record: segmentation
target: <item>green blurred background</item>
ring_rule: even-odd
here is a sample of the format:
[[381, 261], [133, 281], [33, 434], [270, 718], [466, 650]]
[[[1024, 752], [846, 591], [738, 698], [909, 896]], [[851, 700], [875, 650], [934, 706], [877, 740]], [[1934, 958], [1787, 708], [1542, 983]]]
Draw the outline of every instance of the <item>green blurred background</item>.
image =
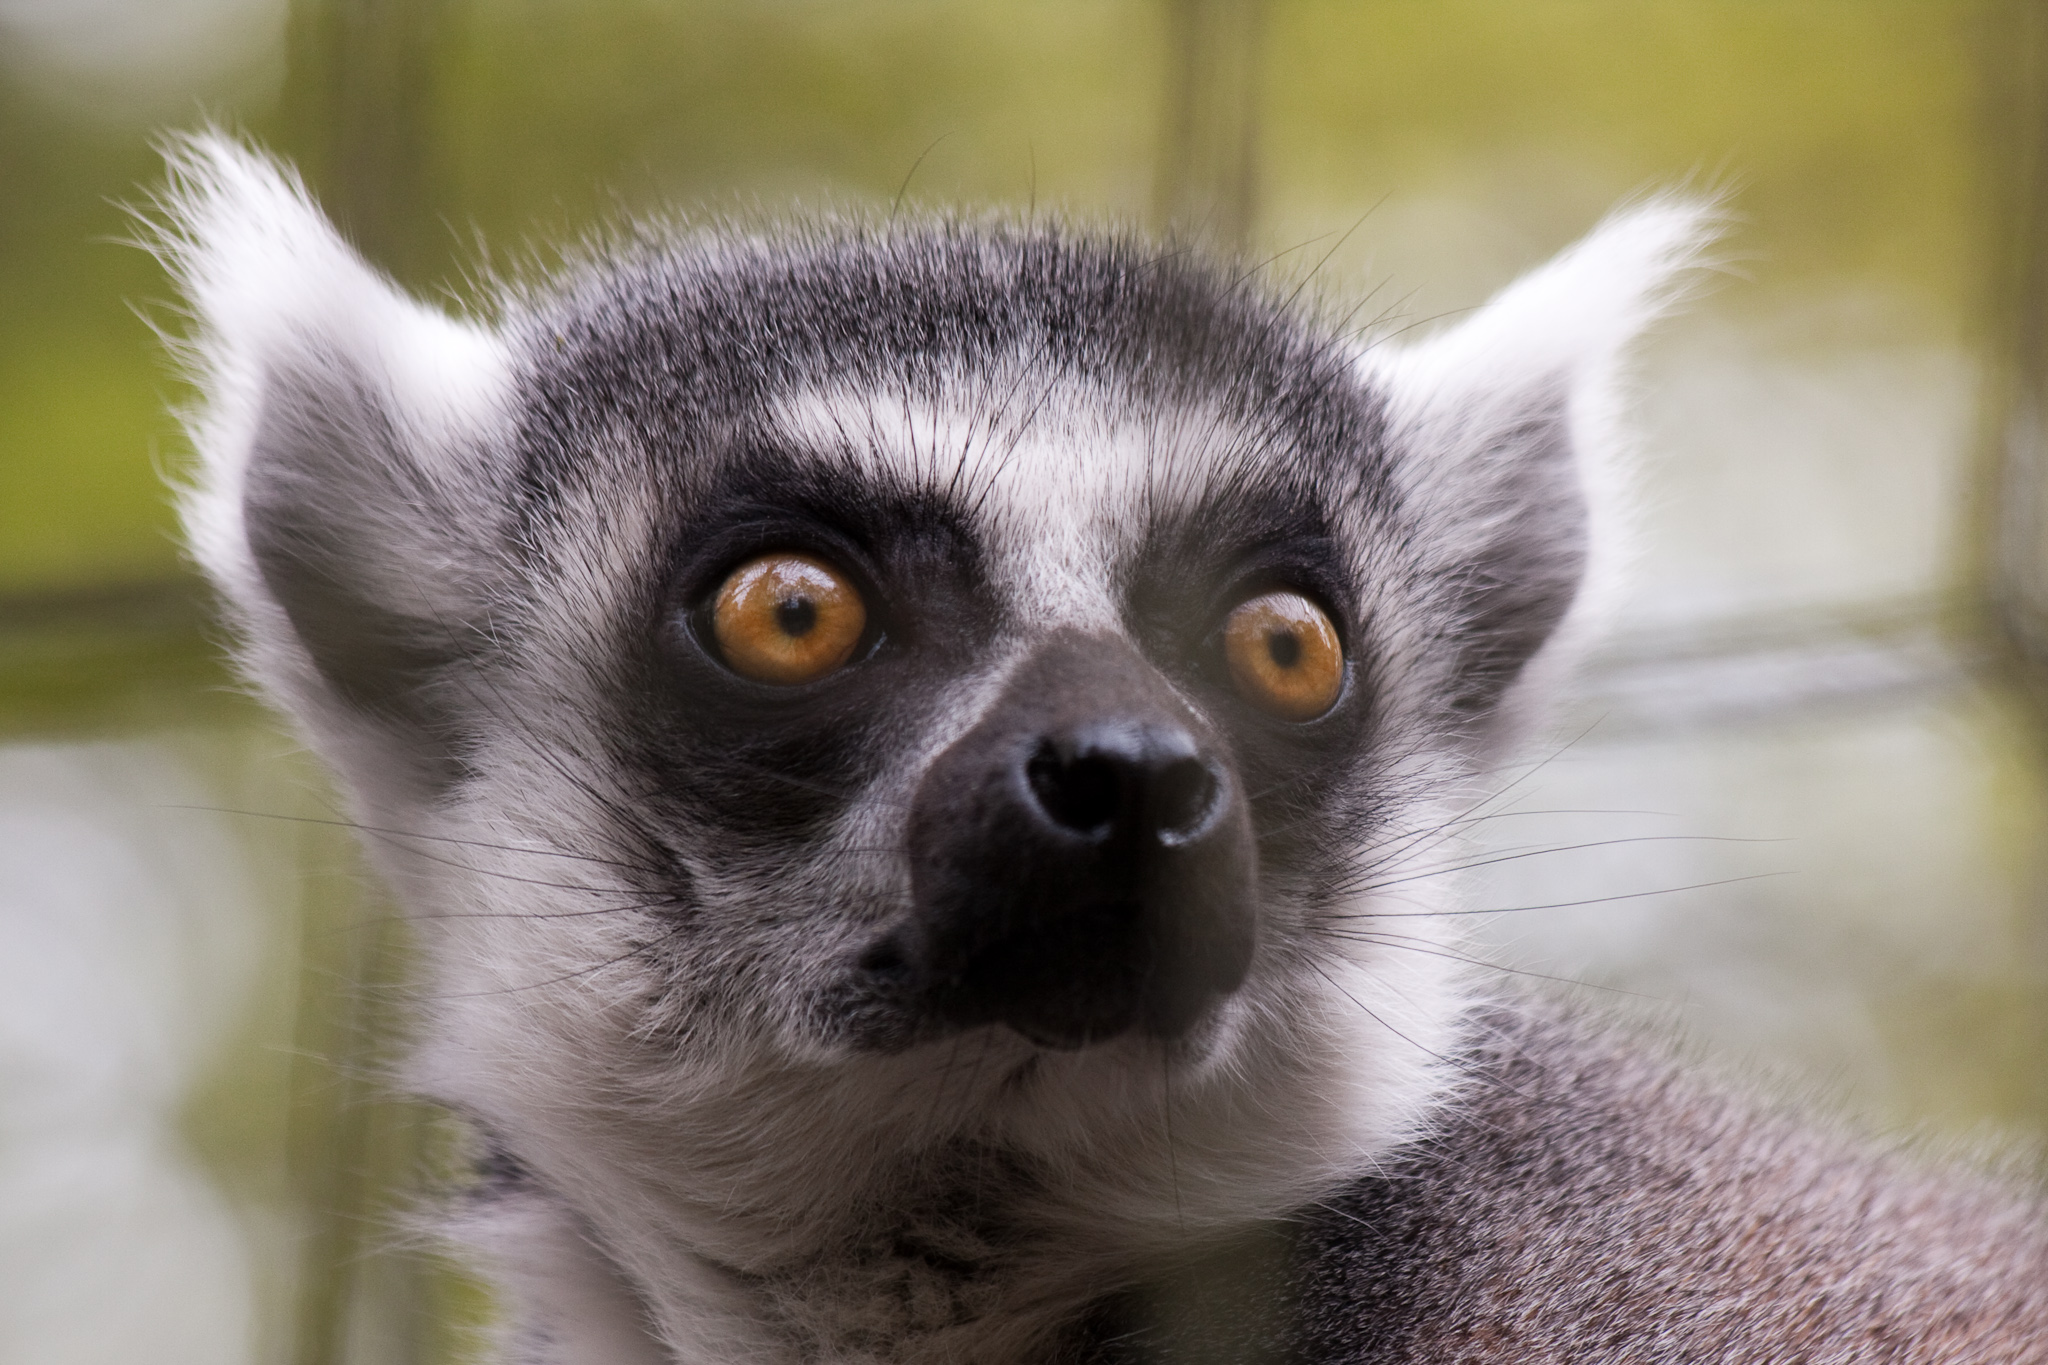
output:
[[469, 1351], [490, 1318], [483, 1295], [420, 1251], [402, 1216], [412, 1190], [447, 1173], [458, 1141], [433, 1114], [377, 1098], [392, 1062], [404, 944], [358, 867], [316, 770], [219, 668], [204, 598], [180, 560], [166, 488], [186, 456], [172, 411], [187, 398], [152, 329], [181, 326], [163, 273], [126, 239], [157, 175], [153, 135], [214, 120], [292, 156], [365, 254], [425, 296], [474, 301], [479, 275], [523, 271], [602, 221], [656, 208], [690, 214], [971, 202], [1178, 227], [1261, 262], [1276, 287], [1422, 329], [1477, 302], [1632, 195], [1676, 183], [1726, 192], [1733, 228], [1709, 297], [1644, 350], [1640, 556], [1613, 633], [1479, 836], [1488, 961], [1577, 980], [1865, 1122], [1974, 1141], [2048, 1133], [2048, 909], [2044, 909], [2048, 573], [2041, 389], [2048, 372], [2048, 10], [2019, 0], [726, 0], [0, 0], [0, 1360], [433, 1362]]

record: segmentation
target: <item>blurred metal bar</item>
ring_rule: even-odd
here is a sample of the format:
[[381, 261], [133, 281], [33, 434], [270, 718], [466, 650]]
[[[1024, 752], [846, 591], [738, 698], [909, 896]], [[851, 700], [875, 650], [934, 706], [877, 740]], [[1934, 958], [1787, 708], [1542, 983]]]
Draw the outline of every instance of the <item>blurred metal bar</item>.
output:
[[[428, 1303], [434, 1298], [432, 1264], [398, 1248], [405, 1209], [424, 1180], [422, 1156], [431, 1119], [424, 1109], [389, 1097], [387, 1084], [404, 1024], [399, 1000], [412, 963], [409, 939], [386, 905], [353, 892], [354, 876], [335, 872], [336, 885], [310, 890], [302, 948], [305, 1001], [301, 1011], [290, 1140], [293, 1183], [307, 1222], [292, 1352], [293, 1365], [409, 1365], [435, 1355]], [[435, 229], [437, 89], [453, 14], [452, 0], [292, 0], [282, 138], [326, 210], [368, 259], [406, 285], [425, 286], [445, 267], [447, 253]]]
[[405, 282], [423, 282], [442, 263], [431, 231], [435, 201], [434, 130], [438, 83], [453, 14], [451, 0], [295, 0], [291, 12], [284, 110], [286, 140], [325, 207], [367, 258]]
[[251, 707], [232, 685], [233, 680], [206, 628], [211, 616], [211, 593], [191, 578], [181, 576], [20, 595], [0, 595], [0, 739], [100, 736], [161, 726], [249, 716]]
[[1970, 686], [1985, 652], [1937, 601], [1903, 600], [1848, 612], [1808, 611], [1634, 632], [1609, 643], [1587, 661], [1571, 700], [1572, 714], [1564, 727], [1597, 743], [1704, 728], [1755, 723], [1780, 724], [1955, 693]]
[[[1985, 108], [1987, 211], [1992, 230], [1988, 256], [1991, 372], [1987, 386], [1989, 441], [1975, 484], [1977, 499], [1967, 537], [1969, 614], [1982, 624], [1976, 634], [1990, 645], [1985, 671], [2008, 682], [2030, 705], [2036, 763], [2048, 762], [2048, 4], [2041, 0], [1983, 0], [1978, 14]], [[2032, 1018], [2012, 1021], [2031, 1037], [2034, 1057], [2048, 1053], [2048, 837], [2038, 830], [2027, 848], [2017, 850], [2032, 881], [2033, 971], [2038, 982]], [[2022, 1102], [2036, 1125], [2048, 1123], [2048, 1068], [2035, 1066]]]
[[1987, 170], [1991, 222], [1989, 309], [1994, 353], [1993, 434], [1974, 519], [1972, 579], [1979, 584], [2000, 641], [2030, 673], [2048, 668], [2048, 7], [2034, 0], [1989, 0], [1984, 15]]
[[1266, 0], [1167, 0], [1167, 87], [1163, 142], [1155, 186], [1155, 214], [1161, 228], [1235, 251], [1247, 245], [1257, 213], [1259, 111]]

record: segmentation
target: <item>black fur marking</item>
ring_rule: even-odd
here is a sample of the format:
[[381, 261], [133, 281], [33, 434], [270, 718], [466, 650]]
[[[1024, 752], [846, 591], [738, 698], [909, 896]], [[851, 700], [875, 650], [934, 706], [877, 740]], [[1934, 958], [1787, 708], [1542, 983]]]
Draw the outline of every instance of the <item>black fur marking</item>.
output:
[[1567, 613], [1584, 578], [1589, 532], [1577, 461], [1570, 445], [1562, 395], [1550, 395], [1520, 423], [1499, 434], [1491, 467], [1509, 472], [1495, 498], [1505, 517], [1474, 562], [1456, 567], [1449, 595], [1457, 625], [1449, 644], [1461, 654], [1459, 676], [1450, 698], [1451, 709], [1466, 722], [1483, 721]]
[[[1157, 513], [1142, 546], [1125, 571], [1128, 626], [1149, 654], [1211, 716], [1227, 739], [1251, 802], [1264, 875], [1288, 879], [1267, 886], [1293, 892], [1343, 876], [1345, 870], [1314, 837], [1314, 830], [1335, 826], [1360, 835], [1374, 827], [1380, 798], [1370, 758], [1381, 728], [1373, 682], [1373, 639], [1358, 606], [1363, 594], [1332, 525], [1333, 501], [1348, 485], [1240, 472], [1190, 508]], [[1307, 723], [1282, 720], [1240, 696], [1223, 655], [1221, 629], [1230, 611], [1251, 596], [1277, 588], [1299, 591], [1324, 604], [1345, 648], [1347, 677], [1338, 701], [1327, 713]]]
[[1099, 382], [1145, 407], [1209, 407], [1262, 432], [1278, 418], [1297, 446], [1312, 451], [1358, 450], [1358, 412], [1349, 356], [1251, 292], [1196, 262], [1124, 239], [1079, 239], [1048, 232], [952, 225], [881, 236], [821, 236], [791, 244], [712, 240], [679, 249], [657, 243], [590, 269], [530, 323], [537, 390], [527, 417], [523, 481], [535, 508], [546, 506], [552, 490], [577, 479], [587, 451], [625, 430], [653, 453], [687, 465], [781, 394], [846, 384], [865, 392], [928, 395], [961, 373], [994, 374], [1005, 363], [1029, 358], [1035, 383], [1058, 375]]
[[475, 1163], [474, 1171], [480, 1186], [479, 1192], [488, 1196], [499, 1196], [530, 1191], [536, 1187], [536, 1182], [530, 1169], [505, 1145], [493, 1137], [486, 1135], [487, 1144]]
[[[727, 456], [695, 508], [678, 508], [668, 546], [657, 547], [656, 562], [672, 565], [667, 581], [647, 595], [647, 617], [631, 625], [627, 692], [618, 698], [616, 755], [627, 770], [641, 775], [650, 801], [678, 826], [728, 830], [722, 856], [747, 857], [805, 835], [839, 812], [912, 732], [924, 706], [981, 659], [1001, 611], [986, 586], [979, 551], [961, 512], [939, 491], [881, 483], [828, 462], [800, 459], [761, 445], [745, 445]], [[751, 681], [727, 670], [709, 644], [709, 598], [737, 563], [776, 549], [798, 550], [832, 562], [855, 580], [868, 607], [868, 636], [849, 665], [814, 683], [783, 687]]]

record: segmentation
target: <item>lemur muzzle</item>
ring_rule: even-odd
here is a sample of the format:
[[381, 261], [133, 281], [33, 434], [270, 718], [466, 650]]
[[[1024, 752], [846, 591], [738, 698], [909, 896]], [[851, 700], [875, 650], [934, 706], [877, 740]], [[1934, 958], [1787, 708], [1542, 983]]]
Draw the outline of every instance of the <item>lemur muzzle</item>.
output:
[[894, 972], [932, 1021], [957, 1028], [1000, 1022], [1047, 1046], [1077, 1047], [1137, 1029], [1161, 1038], [1182, 1034], [1244, 978], [1254, 943], [1255, 852], [1242, 787], [1219, 739], [1149, 663], [1121, 641], [1066, 634], [1028, 659], [982, 722], [936, 758], [915, 796], [910, 820], [913, 915], [869, 953], [872, 968]]

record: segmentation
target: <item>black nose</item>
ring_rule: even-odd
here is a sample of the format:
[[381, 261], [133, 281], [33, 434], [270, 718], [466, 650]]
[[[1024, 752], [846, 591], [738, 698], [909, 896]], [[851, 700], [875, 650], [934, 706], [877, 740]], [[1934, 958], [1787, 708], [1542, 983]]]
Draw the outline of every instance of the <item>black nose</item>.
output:
[[1198, 838], [1221, 810], [1222, 783], [1211, 761], [1205, 761], [1193, 736], [1183, 727], [1142, 723], [1097, 723], [1041, 740], [1024, 767], [1025, 783], [1039, 813], [1056, 828], [1096, 841], [1141, 840], [1172, 846]]
[[1180, 1035], [1244, 978], [1254, 942], [1254, 848], [1240, 787], [1219, 741], [1127, 644], [1069, 638], [1024, 666], [984, 721], [933, 761], [913, 801], [909, 832], [913, 892], [911, 915], [868, 948], [860, 969], [938, 1024], [955, 1027], [1001, 1022], [1048, 1046], [1074, 1047], [1137, 1029], [1162, 1038]]

